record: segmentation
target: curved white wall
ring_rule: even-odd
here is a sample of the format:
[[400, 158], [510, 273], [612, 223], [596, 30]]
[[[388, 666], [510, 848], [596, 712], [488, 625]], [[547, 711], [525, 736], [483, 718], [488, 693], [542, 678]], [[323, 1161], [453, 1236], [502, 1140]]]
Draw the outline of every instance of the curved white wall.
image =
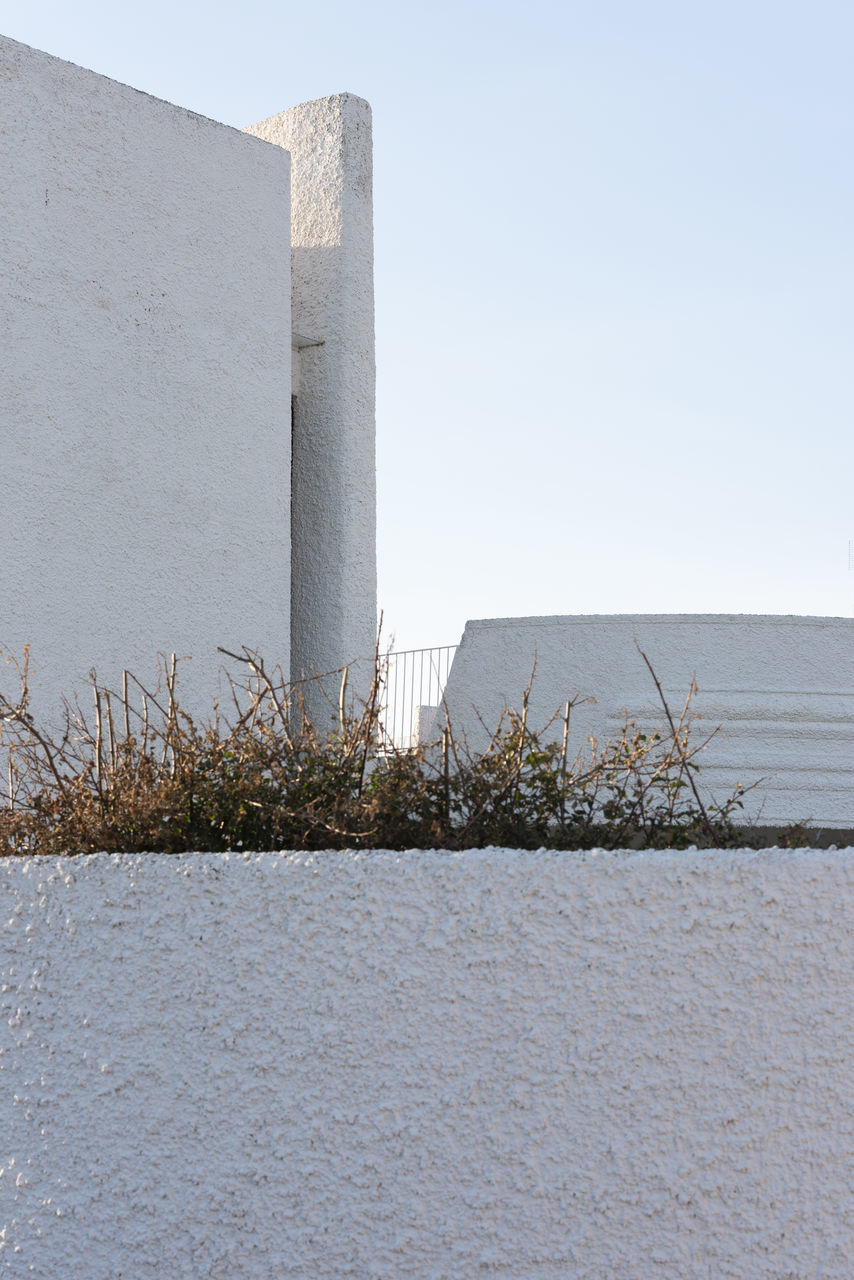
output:
[[455, 733], [466, 736], [472, 746], [485, 746], [484, 724], [493, 730], [504, 707], [519, 707], [536, 661], [530, 704], [531, 723], [538, 728], [571, 697], [593, 698], [572, 710], [573, 748], [584, 748], [589, 734], [604, 742], [617, 736], [627, 714], [647, 729], [661, 725], [665, 717], [653, 682], [634, 642], [646, 652], [662, 684], [671, 710], [680, 712], [694, 673], [700, 689], [692, 705], [701, 718], [694, 734], [696, 741], [720, 724], [722, 730], [699, 757], [701, 785], [707, 797], [724, 799], [737, 784], [761, 783], [746, 799], [744, 815], [771, 826], [806, 821], [817, 827], [854, 829], [854, 619], [763, 615], [573, 615], [468, 621], [445, 688], [445, 700]]
[[268, 1280], [279, 1277], [471, 1280], [476, 1274], [527, 1280], [719, 1280], [849, 1280], [854, 1268], [854, 1224], [850, 1191], [854, 852], [522, 853], [495, 849], [468, 853], [164, 856], [7, 860], [0, 865], [2, 952], [0, 1274], [54, 1280], [59, 1276]]

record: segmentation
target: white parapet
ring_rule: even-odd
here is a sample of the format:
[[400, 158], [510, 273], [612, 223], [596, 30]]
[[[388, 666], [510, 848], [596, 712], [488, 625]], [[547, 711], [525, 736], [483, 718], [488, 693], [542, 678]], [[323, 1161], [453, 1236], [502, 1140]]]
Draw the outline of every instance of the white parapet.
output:
[[107, 682], [118, 682], [122, 665], [150, 678], [158, 650], [193, 655], [180, 676], [189, 705], [210, 709], [220, 660], [215, 647], [257, 646], [271, 662], [288, 663], [290, 571], [290, 353], [289, 156], [281, 149], [10, 40], [0, 38], [0, 156], [0, 324], [5, 352], [0, 368], [4, 539], [0, 570], [0, 645], [18, 654], [30, 643], [39, 706], [53, 706], [62, 694], [82, 693], [91, 667]]
[[854, 851], [563, 853], [490, 849], [462, 852], [164, 855], [0, 859], [2, 1063], [0, 1193], [0, 1273], [9, 1280], [200, 1279], [426, 1280], [851, 1280], [854, 1249], [851, 1207], [852, 913], [854, 906]]
[[585, 749], [590, 735], [602, 743], [616, 737], [627, 717], [650, 729], [664, 722], [664, 711], [639, 649], [648, 655], [672, 710], [680, 712], [694, 676], [699, 687], [692, 708], [701, 717], [692, 734], [696, 742], [720, 724], [721, 729], [697, 759], [704, 796], [720, 802], [740, 783], [745, 787], [758, 784], [745, 799], [744, 817], [771, 826], [805, 821], [830, 828], [854, 828], [854, 619], [755, 615], [582, 615], [469, 621], [452, 666], [444, 697], [455, 735], [465, 735], [472, 746], [484, 746], [505, 707], [521, 707], [523, 693], [534, 671], [530, 697], [530, 724], [538, 728], [569, 699], [582, 698], [571, 714], [573, 747]]
[[247, 132], [290, 151], [293, 169], [292, 236], [293, 328], [300, 336], [294, 416], [292, 536], [292, 633], [291, 670], [294, 677], [329, 671], [356, 660], [349, 687], [358, 694], [368, 692], [376, 631], [375, 413], [371, 115], [368, 103], [348, 93], [300, 105], [250, 127]]

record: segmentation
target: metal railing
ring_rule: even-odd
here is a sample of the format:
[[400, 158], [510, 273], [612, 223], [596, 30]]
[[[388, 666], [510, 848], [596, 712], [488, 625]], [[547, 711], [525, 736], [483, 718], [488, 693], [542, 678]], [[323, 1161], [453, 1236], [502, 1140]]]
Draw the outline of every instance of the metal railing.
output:
[[381, 721], [387, 741], [395, 748], [405, 750], [431, 741], [439, 730], [438, 716], [446, 683], [457, 645], [445, 646], [389, 653], [384, 656], [385, 680], [381, 708]]

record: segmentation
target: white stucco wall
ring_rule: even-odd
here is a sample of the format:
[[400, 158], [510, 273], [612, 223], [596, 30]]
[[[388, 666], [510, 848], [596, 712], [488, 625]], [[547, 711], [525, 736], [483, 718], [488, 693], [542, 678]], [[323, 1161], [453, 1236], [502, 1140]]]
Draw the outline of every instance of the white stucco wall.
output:
[[189, 703], [210, 709], [219, 662], [215, 646], [257, 646], [273, 661], [287, 662], [289, 639], [290, 334], [289, 157], [281, 149], [4, 38], [0, 43], [0, 312], [5, 357], [0, 365], [4, 540], [0, 569], [0, 645], [18, 654], [29, 641], [36, 673], [37, 708], [83, 687], [90, 666], [112, 683], [126, 664], [145, 680], [153, 674], [158, 650], [193, 655], [181, 672]]
[[186, 1280], [268, 1280], [278, 1277], [468, 1280], [477, 1275], [533, 1280], [848, 1280], [854, 1269], [854, 1210], [851, 1193], [852, 930], [854, 851], [565, 854], [486, 850], [468, 853], [164, 856], [7, 860], [0, 865], [2, 939], [0, 1274], [54, 1280], [59, 1276]]
[[701, 718], [695, 732], [698, 738], [720, 724], [724, 729], [698, 758], [705, 795], [723, 799], [739, 783], [764, 782], [746, 798], [744, 815], [770, 825], [807, 821], [832, 828], [854, 828], [854, 619], [755, 615], [580, 615], [469, 621], [444, 690], [454, 733], [465, 735], [473, 746], [485, 745], [484, 725], [494, 728], [504, 707], [519, 707], [536, 659], [536, 673], [531, 694], [531, 723], [539, 728], [574, 695], [596, 699], [576, 707], [571, 715], [575, 748], [584, 747], [588, 734], [603, 742], [616, 737], [627, 713], [644, 727], [659, 726], [665, 718], [653, 682], [635, 646], [635, 639], [651, 661], [673, 712], [680, 712], [694, 672], [700, 689], [693, 706]]
[[[366, 101], [348, 93], [297, 106], [251, 127], [247, 132], [289, 150], [293, 162], [292, 257], [294, 331], [317, 344], [300, 348], [294, 433], [292, 530], [293, 543], [292, 671], [294, 675], [328, 672], [355, 660], [350, 689], [365, 695], [370, 683], [376, 633], [375, 394], [371, 111]], [[326, 713], [328, 704], [314, 698], [314, 711]]]

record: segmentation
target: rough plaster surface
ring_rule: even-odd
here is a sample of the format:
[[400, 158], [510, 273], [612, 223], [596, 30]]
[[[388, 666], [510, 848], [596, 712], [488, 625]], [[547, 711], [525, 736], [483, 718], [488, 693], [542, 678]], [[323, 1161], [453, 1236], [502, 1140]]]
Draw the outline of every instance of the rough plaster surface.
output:
[[467, 853], [165, 856], [8, 860], [0, 866], [2, 943], [0, 1270], [4, 1275], [95, 1280], [269, 1280], [273, 1277], [469, 1280], [475, 1275], [525, 1280], [848, 1280], [854, 1271], [851, 925], [854, 851], [561, 854], [488, 850]]
[[694, 673], [700, 690], [692, 703], [700, 717], [692, 737], [696, 742], [720, 724], [722, 730], [697, 759], [706, 795], [722, 800], [737, 784], [761, 783], [746, 799], [744, 815], [770, 825], [807, 821], [820, 827], [854, 827], [854, 619], [751, 615], [580, 615], [469, 621], [444, 690], [453, 728], [474, 746], [484, 744], [484, 725], [494, 728], [504, 707], [518, 706], [537, 660], [530, 702], [532, 723], [539, 727], [571, 697], [594, 698], [573, 708], [572, 723], [576, 748], [583, 747], [589, 734], [604, 742], [618, 734], [627, 714], [646, 728], [660, 725], [665, 717], [652, 680], [634, 641], [648, 654], [674, 713], [681, 710]]
[[90, 667], [113, 684], [126, 664], [145, 680], [152, 678], [158, 651], [193, 655], [182, 676], [186, 697], [210, 710], [220, 660], [215, 647], [253, 646], [286, 664], [289, 641], [290, 367], [289, 156], [232, 129], [11, 41], [0, 38], [0, 325], [7, 357], [0, 366], [4, 548], [0, 571], [0, 645], [18, 655], [29, 642], [42, 707], [83, 688]]
[[[247, 132], [290, 151], [293, 165], [292, 241], [293, 330], [316, 343], [298, 351], [299, 374], [294, 423], [292, 537], [293, 572], [291, 669], [294, 675], [328, 672], [357, 659], [351, 682], [354, 693], [368, 693], [376, 633], [375, 398], [371, 109], [367, 102], [348, 93], [297, 106], [251, 127]], [[321, 698], [312, 710], [325, 713], [327, 706]]]

